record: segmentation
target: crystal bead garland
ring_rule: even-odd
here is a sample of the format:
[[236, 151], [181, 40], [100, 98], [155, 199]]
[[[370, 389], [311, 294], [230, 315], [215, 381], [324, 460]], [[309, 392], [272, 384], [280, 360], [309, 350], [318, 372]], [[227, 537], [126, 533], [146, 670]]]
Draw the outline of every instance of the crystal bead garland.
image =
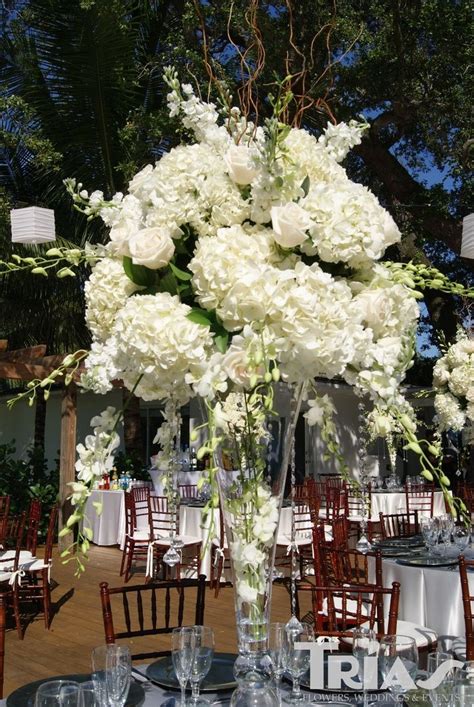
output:
[[367, 473], [367, 455], [368, 433], [366, 422], [366, 408], [364, 402], [360, 401], [358, 404], [358, 437], [359, 441], [358, 448], [359, 472], [362, 517], [359, 524], [360, 528], [360, 536], [355, 548], [360, 552], [365, 554], [371, 550], [372, 546], [367, 536], [367, 530], [370, 510], [369, 507], [369, 492], [368, 494], [369, 479]]
[[172, 568], [182, 561], [182, 542], [176, 537], [176, 533], [178, 525], [178, 516], [180, 507], [179, 484], [179, 461], [181, 433], [181, 416], [179, 411], [175, 411], [174, 417], [176, 434], [175, 433], [174, 453], [170, 461], [171, 467], [171, 476], [170, 474], [171, 486], [167, 489], [168, 507], [172, 514], [170, 533], [170, 546], [163, 558], [163, 562]]
[[[298, 548], [296, 542], [295, 511], [296, 479], [295, 452], [295, 445], [293, 444], [290, 457], [290, 481], [291, 485], [290, 489], [291, 509], [291, 540], [290, 544], [291, 560], [291, 584], [290, 588], [291, 594], [291, 616], [285, 627], [287, 632], [295, 632], [297, 635], [303, 628], [301, 623], [296, 616], [296, 592], [297, 570], [297, 558]], [[293, 415], [296, 405], [296, 400], [292, 395], [291, 404], [291, 415]]]

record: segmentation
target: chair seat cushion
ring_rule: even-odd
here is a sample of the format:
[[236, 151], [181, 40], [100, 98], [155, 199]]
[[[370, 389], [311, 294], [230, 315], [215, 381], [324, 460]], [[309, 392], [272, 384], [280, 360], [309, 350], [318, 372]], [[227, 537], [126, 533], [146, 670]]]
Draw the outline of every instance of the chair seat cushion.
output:
[[[415, 639], [416, 644], [418, 649], [428, 647], [437, 642], [438, 637], [436, 632], [429, 628], [408, 621], [398, 620], [397, 623], [397, 635], [408, 636]], [[349, 644], [353, 643], [351, 638], [346, 638], [343, 640]]]
[[32, 558], [34, 559], [21, 564], [21, 570], [29, 572], [39, 571], [45, 569], [46, 569], [50, 566], [41, 559]]
[[[2, 561], [7, 560], [15, 560], [15, 550], [9, 550], [7, 551], [0, 552], [0, 570], [2, 567]], [[33, 557], [31, 552], [26, 550], [20, 550], [20, 563], [25, 562]]]
[[[202, 539], [196, 536], [179, 535], [174, 538], [178, 541], [185, 547], [193, 545], [202, 544]], [[171, 541], [169, 537], [164, 537], [158, 539], [154, 541], [154, 544], [158, 546], [164, 546], [168, 547], [170, 545]]]
[[11, 576], [11, 572], [0, 572], [0, 582], [4, 582], [9, 581]]
[[135, 529], [133, 533], [132, 539], [135, 541], [142, 541], [146, 542], [149, 541], [150, 535], [148, 530], [144, 529]]
[[460, 660], [465, 661], [466, 659], [466, 642], [464, 638], [456, 638], [452, 644], [452, 651], [455, 657]]

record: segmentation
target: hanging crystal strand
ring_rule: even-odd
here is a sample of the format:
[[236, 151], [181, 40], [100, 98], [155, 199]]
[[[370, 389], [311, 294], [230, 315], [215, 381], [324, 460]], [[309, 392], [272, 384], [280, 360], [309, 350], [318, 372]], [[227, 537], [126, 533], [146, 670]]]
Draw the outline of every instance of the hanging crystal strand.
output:
[[369, 497], [368, 488], [369, 480], [367, 474], [367, 454], [368, 434], [366, 422], [366, 408], [364, 402], [361, 400], [358, 405], [358, 434], [359, 444], [358, 449], [359, 471], [362, 518], [360, 522], [360, 537], [356, 545], [356, 549], [360, 552], [365, 554], [371, 550], [372, 546], [367, 536], [367, 531], [369, 516]]
[[175, 429], [174, 448], [171, 460], [170, 488], [168, 494], [168, 502], [172, 515], [170, 533], [170, 546], [163, 558], [163, 562], [173, 568], [176, 564], [180, 563], [182, 558], [181, 553], [182, 542], [176, 538], [176, 533], [178, 525], [179, 501], [179, 462], [181, 431], [181, 416], [179, 411], [176, 407], [173, 411], [173, 422]]
[[[296, 483], [295, 445], [293, 444], [291, 449], [290, 460], [290, 479], [291, 487], [290, 491], [291, 505], [291, 540], [290, 544], [291, 560], [291, 584], [290, 588], [291, 594], [291, 617], [286, 626], [286, 630], [290, 632], [294, 631], [297, 633], [302, 629], [302, 625], [296, 616], [296, 594], [297, 568], [298, 561], [297, 556], [298, 548], [296, 542], [295, 511]], [[290, 406], [290, 418], [292, 419], [294, 414], [296, 414], [296, 397], [292, 395]]]

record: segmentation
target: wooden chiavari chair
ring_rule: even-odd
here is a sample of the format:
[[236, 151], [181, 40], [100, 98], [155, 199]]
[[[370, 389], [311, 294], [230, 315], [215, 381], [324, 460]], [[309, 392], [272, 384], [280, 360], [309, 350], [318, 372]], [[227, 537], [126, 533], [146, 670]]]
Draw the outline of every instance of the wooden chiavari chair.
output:
[[4, 676], [5, 641], [6, 619], [6, 613], [7, 595], [4, 593], [0, 593], [0, 699], [3, 698]]
[[407, 485], [406, 483], [405, 487], [406, 509], [408, 513], [416, 511], [421, 515], [433, 517], [434, 503], [434, 492], [435, 488], [434, 484], [425, 484]]
[[[319, 503], [316, 497], [307, 497], [296, 502], [294, 507], [293, 518], [295, 537], [300, 573], [300, 579], [305, 576], [307, 567], [313, 565], [313, 540], [314, 516], [317, 516], [317, 510]], [[275, 562], [275, 567], [279, 569], [286, 568], [291, 569], [291, 546], [292, 538], [291, 531], [284, 533], [278, 533], [276, 542], [278, 557]]]
[[[138, 487], [132, 487], [130, 492], [133, 497], [135, 513], [135, 529], [143, 529], [143, 526], [148, 527], [148, 506], [150, 494], [150, 488], [147, 486], [140, 486]], [[142, 518], [144, 522], [140, 522]]]
[[20, 640], [23, 638], [23, 630], [21, 625], [19, 596], [18, 591], [19, 575], [21, 568], [20, 562], [21, 554], [24, 538], [26, 519], [26, 513], [22, 513], [18, 518], [16, 542], [15, 550], [6, 552], [0, 560], [0, 582], [3, 586], [3, 592], [12, 602], [16, 627]]
[[7, 535], [9, 517], [10, 503], [10, 496], [6, 495], [7, 496], [0, 496], [0, 544], [4, 546]]
[[[124, 581], [128, 582], [131, 576], [133, 564], [141, 560], [146, 564], [147, 554], [150, 537], [149, 529], [137, 529], [137, 518], [133, 493], [124, 493], [125, 513], [125, 535], [120, 572], [120, 576], [124, 575]], [[147, 516], [148, 514], [148, 501], [147, 503]], [[141, 487], [135, 490], [141, 490]]]
[[196, 484], [180, 484], [178, 487], [179, 496], [183, 499], [198, 499], [198, 489]]
[[[52, 554], [58, 514], [58, 507], [54, 506], [51, 510], [49, 519], [48, 528], [43, 558], [34, 559], [20, 564], [20, 569], [22, 573], [21, 578], [13, 586], [14, 606], [16, 601], [21, 604], [28, 602], [42, 602], [44, 617], [45, 628], [49, 630], [52, 618], [51, 603], [51, 599], [50, 576], [52, 564]], [[20, 637], [23, 638], [23, 631]]]
[[[378, 638], [388, 634], [397, 633], [397, 624], [400, 589], [400, 583], [394, 582], [390, 588], [359, 586], [316, 586], [308, 582], [296, 583], [296, 600], [295, 613], [298, 619], [313, 626], [316, 636], [332, 637], [348, 641], [352, 639], [353, 629], [358, 626], [364, 626], [375, 630]], [[388, 621], [385, 621], [384, 602], [388, 597], [389, 601]]]
[[[382, 555], [380, 549], [375, 552], [363, 554], [354, 549], [341, 548], [334, 548], [330, 546], [319, 546], [318, 551], [319, 557], [315, 566], [316, 581], [326, 586], [341, 586], [345, 584], [353, 586], [372, 586], [383, 588]], [[316, 567], [320, 575], [316, 574]]]
[[407, 537], [414, 535], [419, 534], [420, 530], [418, 516], [418, 510], [413, 512], [390, 514], [379, 513], [379, 519], [381, 539], [384, 540], [388, 538]]
[[[106, 581], [100, 584], [100, 591], [106, 644], [114, 644], [116, 640], [127, 639], [135, 644], [135, 638], [170, 634], [174, 629], [182, 626], [184, 621], [186, 625], [204, 625], [206, 575], [202, 575], [197, 579], [184, 579], [134, 586], [127, 586], [111, 589]], [[134, 661], [170, 655], [170, 648], [131, 654]], [[194, 612], [192, 616], [185, 614], [185, 600], [191, 601], [191, 593], [195, 593]], [[123, 615], [123, 620], [120, 624], [121, 630], [117, 630], [119, 606]], [[136, 601], [136, 609], [130, 605]], [[116, 596], [118, 601], [113, 601]]]
[[[148, 552], [152, 554], [152, 562], [148, 564], [153, 566], [148, 568], [147, 573], [148, 579], [154, 579], [161, 565], [163, 556], [170, 547], [170, 532], [175, 532], [175, 539], [179, 541], [183, 552], [190, 552], [191, 556], [190, 561], [181, 556], [181, 561], [176, 564], [176, 578], [180, 579], [182, 568], [190, 568], [192, 563], [195, 563], [195, 572], [200, 575], [202, 539], [196, 536], [181, 535], [179, 529], [179, 509], [175, 516], [168, 506], [168, 499], [164, 496], [155, 496], [151, 495], [149, 499], [149, 516], [150, 540]], [[168, 571], [168, 567], [163, 565], [164, 570]]]
[[42, 503], [37, 499], [33, 499], [30, 504], [28, 512], [28, 526], [26, 536], [26, 545], [25, 550], [30, 553], [33, 558], [36, 554], [37, 547], [39, 526], [41, 521]]
[[462, 555], [459, 559], [459, 571], [462, 595], [465, 629], [465, 639], [456, 639], [453, 644], [453, 651], [460, 660], [470, 661], [474, 660], [474, 595], [472, 595], [469, 587], [468, 574], [469, 569], [474, 569], [474, 560], [466, 560]]

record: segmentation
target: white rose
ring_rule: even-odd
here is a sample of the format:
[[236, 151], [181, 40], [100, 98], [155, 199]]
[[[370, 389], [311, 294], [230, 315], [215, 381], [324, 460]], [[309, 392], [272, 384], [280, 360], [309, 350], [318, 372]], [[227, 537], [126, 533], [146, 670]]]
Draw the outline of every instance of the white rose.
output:
[[374, 412], [371, 419], [373, 431], [376, 437], [385, 437], [392, 432], [392, 421], [390, 417], [381, 413]]
[[129, 243], [129, 250], [133, 263], [146, 266], [152, 269], [158, 269], [167, 265], [174, 254], [175, 247], [168, 230], [162, 227], [155, 227], [142, 229], [130, 238]]
[[271, 207], [271, 218], [275, 241], [284, 248], [291, 248], [301, 244], [309, 237], [306, 232], [314, 223], [304, 209], [294, 202], [290, 202], [284, 205]]
[[393, 304], [388, 293], [385, 289], [375, 289], [371, 290], [366, 290], [360, 293], [355, 299], [356, 303], [360, 308], [363, 320], [370, 327], [378, 334], [389, 324], [393, 311]]
[[246, 145], [232, 145], [228, 150], [224, 158], [230, 178], [237, 184], [242, 185], [249, 185], [257, 175], [258, 171], [253, 165], [251, 160], [252, 156], [252, 152]]
[[250, 586], [246, 580], [241, 580], [237, 582], [237, 593], [240, 604], [244, 603], [248, 603], [252, 604], [257, 600], [258, 592], [256, 588]]
[[249, 385], [250, 379], [250, 375], [248, 369], [248, 360], [246, 351], [243, 349], [232, 344], [224, 356], [222, 363], [222, 368], [233, 383], [237, 385], [245, 387]]

